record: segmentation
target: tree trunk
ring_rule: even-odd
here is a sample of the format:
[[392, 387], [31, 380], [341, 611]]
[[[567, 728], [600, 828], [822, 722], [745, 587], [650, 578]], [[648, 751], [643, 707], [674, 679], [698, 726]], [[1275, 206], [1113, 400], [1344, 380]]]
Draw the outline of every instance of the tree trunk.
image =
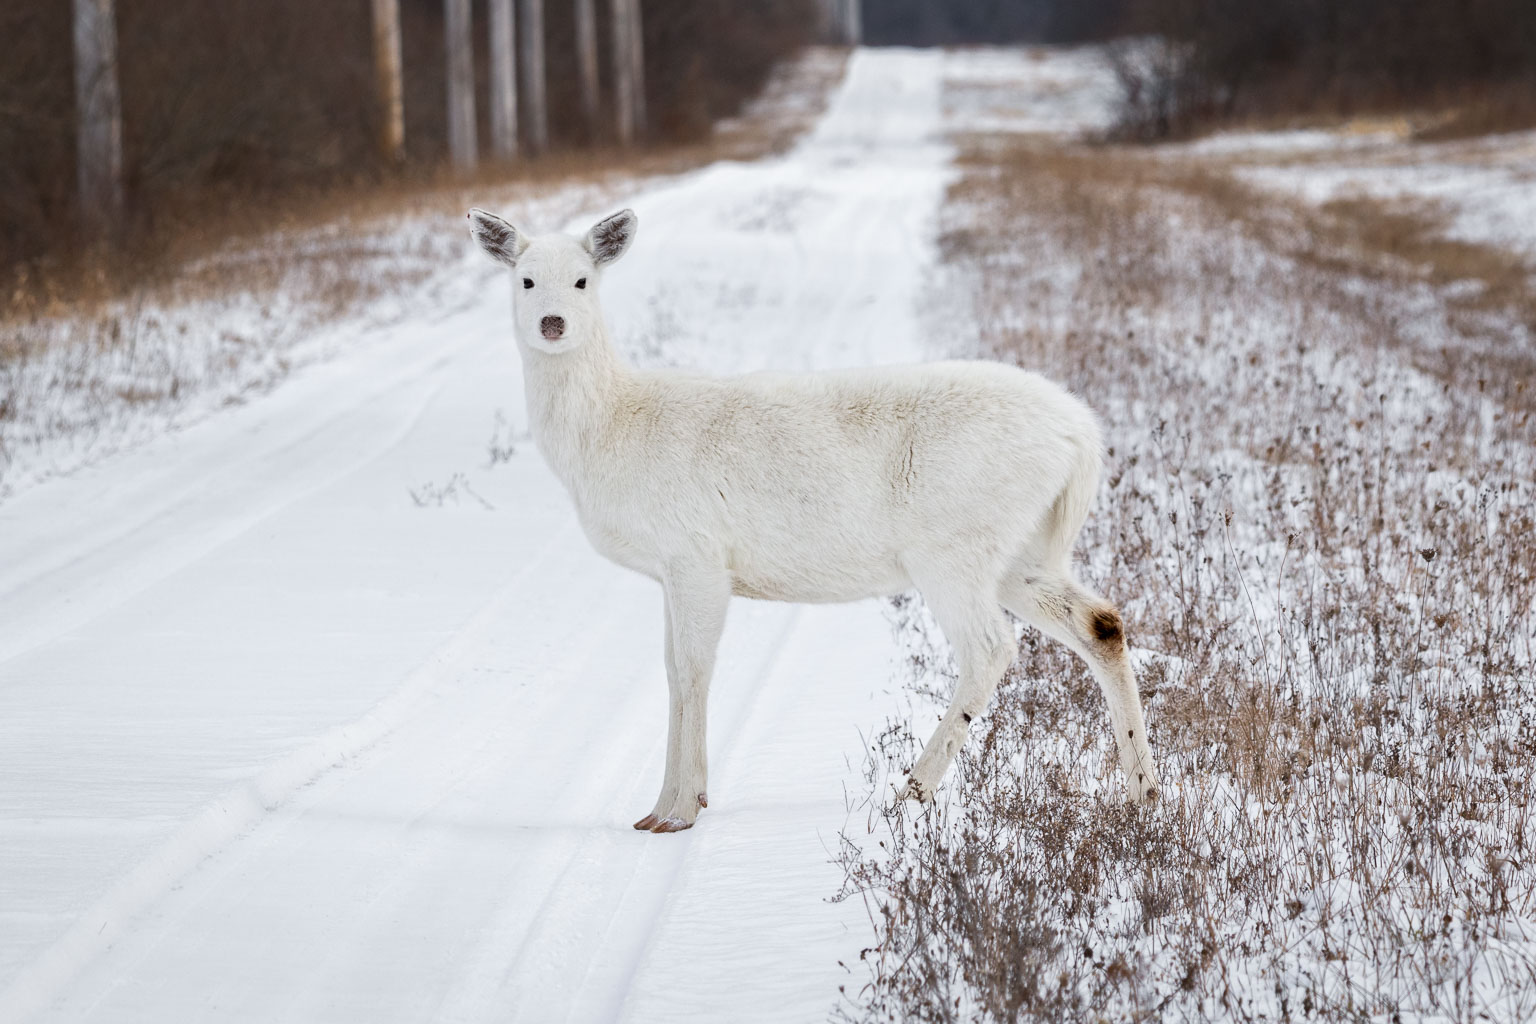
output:
[[377, 99], [380, 116], [378, 145], [381, 154], [387, 161], [401, 161], [404, 156], [403, 92], [399, 11], [398, 0], [372, 0], [374, 53]]
[[491, 80], [491, 127], [493, 152], [499, 159], [514, 159], [518, 152], [518, 127], [514, 13], [512, 0], [489, 0]]
[[628, 0], [610, 0], [612, 41], [611, 54], [613, 67], [615, 132], [619, 143], [626, 146], [632, 144], [634, 137], [634, 115], [633, 48], [629, 40], [630, 22], [628, 11]]
[[455, 167], [461, 170], [473, 169], [478, 160], [477, 148], [471, 14], [471, 0], [445, 0], [445, 40], [447, 64], [447, 98], [448, 138], [450, 157]]
[[634, 132], [637, 138], [643, 137], [647, 129], [647, 110], [645, 86], [643, 34], [641, 11], [641, 0], [628, 0], [630, 19], [629, 37], [631, 48]]
[[822, 0], [821, 8], [824, 39], [831, 43], [841, 45], [857, 46], [861, 43], [862, 33], [862, 21], [861, 0]]
[[596, 21], [594, 0], [575, 0], [575, 35], [577, 63], [582, 109], [589, 136], [595, 137], [598, 130], [599, 96], [599, 78]]
[[121, 102], [118, 84], [114, 0], [74, 0], [73, 38], [75, 53], [74, 71], [77, 113], [77, 166], [80, 213], [83, 227], [97, 238], [117, 233], [123, 210]]
[[545, 150], [548, 140], [545, 81], [543, 0], [520, 0], [521, 44], [521, 56], [520, 67], [528, 149], [536, 153]]

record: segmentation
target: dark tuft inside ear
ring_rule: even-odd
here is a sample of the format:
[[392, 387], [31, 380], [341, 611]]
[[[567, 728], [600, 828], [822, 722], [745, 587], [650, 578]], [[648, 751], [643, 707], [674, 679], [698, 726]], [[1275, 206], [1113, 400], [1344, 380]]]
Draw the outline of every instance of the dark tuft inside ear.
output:
[[468, 215], [471, 225], [471, 233], [476, 242], [493, 258], [508, 266], [515, 267], [517, 259], [527, 247], [527, 242], [520, 232], [512, 225], [499, 217], [477, 208], [470, 211]]
[[637, 230], [638, 220], [632, 210], [626, 209], [601, 221], [590, 230], [584, 240], [584, 245], [598, 266], [602, 266], [617, 260], [630, 246]]

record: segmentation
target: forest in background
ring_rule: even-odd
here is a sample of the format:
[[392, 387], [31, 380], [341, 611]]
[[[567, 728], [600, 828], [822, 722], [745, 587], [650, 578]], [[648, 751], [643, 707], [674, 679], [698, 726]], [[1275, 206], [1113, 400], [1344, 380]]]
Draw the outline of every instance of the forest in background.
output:
[[1125, 104], [1124, 135], [1152, 139], [1189, 134], [1231, 121], [1269, 121], [1302, 115], [1346, 116], [1417, 113], [1434, 121], [1439, 134], [1472, 134], [1536, 126], [1536, 5], [1527, 0], [1281, 0], [1257, 6], [1237, 0], [1146, 0], [1128, 7], [1121, 31], [1160, 38], [1168, 43], [1154, 58], [1120, 62]]
[[[185, 221], [238, 204], [269, 203], [284, 195], [433, 175], [443, 167], [446, 149], [443, 0], [400, 0], [406, 162], [398, 166], [380, 155], [376, 143], [381, 113], [375, 100], [370, 0], [219, 0], [116, 0], [126, 208], [119, 240], [147, 247]], [[58, 0], [9, 0], [0, 7], [0, 39], [7, 41], [0, 65], [0, 269], [45, 266], [77, 254], [84, 245], [76, 220], [75, 110], [71, 4]], [[758, 91], [777, 62], [809, 42], [817, 27], [816, 0], [642, 0], [648, 143], [696, 140]], [[550, 150], [610, 144], [610, 4], [596, 3], [602, 108], [595, 133], [583, 116], [576, 74], [561, 72], [575, 61], [573, 4], [549, 2], [544, 11]], [[488, 116], [486, 1], [473, 0], [481, 138]]]
[[[863, 39], [868, 44], [949, 45], [1157, 38], [1162, 45], [1112, 46], [1123, 95], [1118, 138], [1147, 141], [1188, 135], [1229, 122], [1426, 111], [1434, 132], [1464, 134], [1536, 126], [1536, 3], [1525, 0], [1280, 0], [1263, 5], [1227, 0], [862, 0]], [[220, 0], [117, 0], [126, 204], [117, 239], [140, 254], [230, 209], [264, 209], [285, 197], [436, 177], [444, 167], [447, 144], [443, 0], [400, 0], [406, 157], [400, 165], [379, 155], [369, 0]], [[50, 274], [90, 247], [77, 214], [71, 4], [58, 0], [8, 0], [0, 9], [6, 60], [0, 61], [0, 280]], [[648, 143], [697, 140], [759, 90], [775, 64], [819, 36], [826, 5], [819, 0], [641, 0]], [[610, 4], [596, 3], [602, 105], [595, 128], [582, 114], [575, 60], [573, 4], [550, 1], [544, 12], [550, 151], [558, 153], [611, 144]], [[487, 0], [473, 0], [480, 135], [488, 132]]]
[[1528, 0], [1272, 0], [1263, 4], [1235, 0], [864, 0], [865, 36], [870, 44], [944, 45], [1038, 41], [1056, 42], [1155, 37], [1167, 45], [1153, 49], [1117, 48], [1124, 107], [1121, 137], [1151, 140], [1190, 133], [1237, 120], [1429, 110], [1441, 112], [1446, 130], [1464, 134], [1536, 125], [1536, 4]]

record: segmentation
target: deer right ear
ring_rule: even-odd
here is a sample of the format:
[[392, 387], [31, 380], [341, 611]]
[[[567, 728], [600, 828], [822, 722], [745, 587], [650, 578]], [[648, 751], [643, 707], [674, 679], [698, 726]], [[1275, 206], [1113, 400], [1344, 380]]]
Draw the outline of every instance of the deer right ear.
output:
[[476, 242], [493, 258], [509, 267], [515, 267], [518, 259], [528, 247], [529, 242], [525, 235], [508, 222], [490, 213], [477, 208], [471, 210], [468, 215], [471, 225], [471, 233]]
[[600, 267], [615, 261], [623, 255], [633, 241], [637, 228], [637, 218], [632, 210], [626, 209], [605, 219], [594, 226], [583, 239], [583, 245], [593, 259], [595, 264]]

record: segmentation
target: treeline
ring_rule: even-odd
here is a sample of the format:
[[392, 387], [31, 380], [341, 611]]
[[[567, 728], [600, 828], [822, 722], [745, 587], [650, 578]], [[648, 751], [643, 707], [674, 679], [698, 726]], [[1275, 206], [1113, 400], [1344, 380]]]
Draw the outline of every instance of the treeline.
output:
[[1308, 113], [1354, 114], [1437, 107], [1453, 113], [1467, 132], [1536, 124], [1536, 0], [1224, 0], [1139, 0], [1126, 8], [1122, 31], [1158, 37], [1170, 44], [1159, 52], [1123, 50], [1120, 69], [1127, 96], [1125, 124], [1129, 134], [1158, 137], [1192, 131], [1211, 123], [1234, 119]]
[[[376, 143], [382, 115], [376, 94], [370, 0], [115, 0], [126, 204], [121, 234], [128, 239], [152, 234], [160, 222], [201, 201], [259, 201], [284, 192], [428, 172], [442, 165], [447, 147], [444, 0], [400, 0], [406, 165], [384, 159]], [[0, 270], [78, 247], [72, 17], [69, 0], [3, 0], [0, 17]], [[757, 91], [776, 62], [808, 41], [817, 27], [816, 0], [641, 0], [648, 139], [665, 142], [698, 137]], [[549, 147], [561, 149], [611, 142], [609, 0], [596, 3], [603, 111], [596, 123], [584, 118], [575, 62], [576, 33], [572, 2], [544, 0]], [[481, 138], [488, 132], [486, 0], [473, 0]]]
[[941, 45], [1031, 42], [1076, 42], [1107, 37], [1118, 30], [1123, 20], [1123, 10], [1134, 0], [862, 0], [865, 41], [873, 45]]
[[1436, 107], [1455, 119], [1455, 130], [1476, 131], [1536, 125], [1536, 0], [932, 0], [862, 0], [866, 41], [873, 44], [933, 45], [1032, 42], [1074, 42], [1115, 37], [1132, 41], [1114, 47], [1124, 92], [1123, 134], [1136, 138], [1163, 138], [1235, 119], [1320, 113], [1348, 115]]

